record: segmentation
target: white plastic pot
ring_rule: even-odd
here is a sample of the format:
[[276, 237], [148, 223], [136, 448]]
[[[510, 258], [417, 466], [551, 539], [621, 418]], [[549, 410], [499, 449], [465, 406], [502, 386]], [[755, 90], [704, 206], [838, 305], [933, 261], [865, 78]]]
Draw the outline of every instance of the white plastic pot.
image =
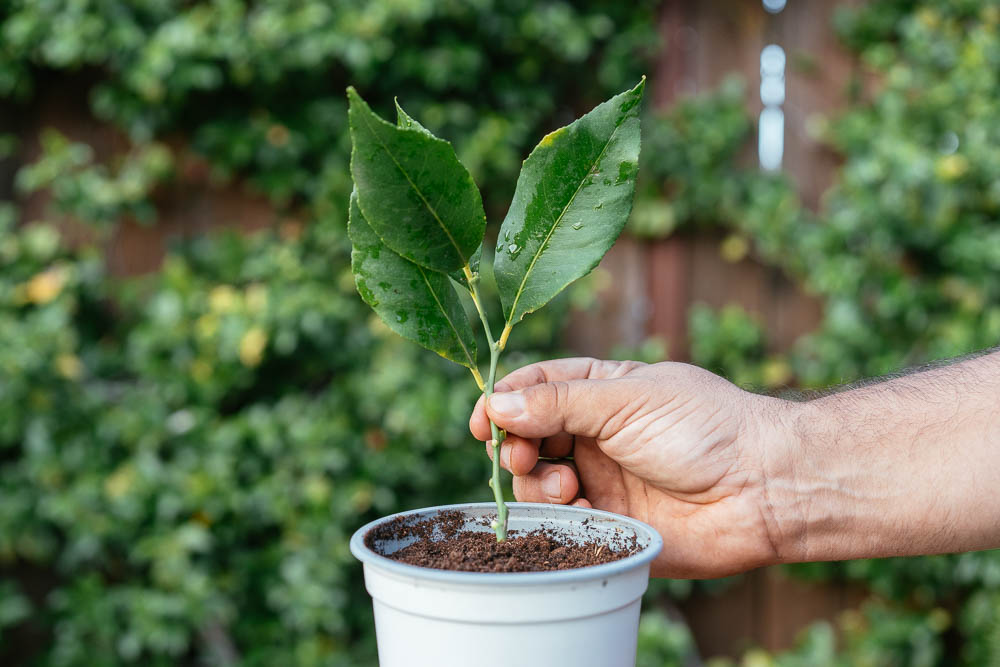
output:
[[523, 573], [471, 573], [424, 568], [393, 561], [381, 555], [404, 547], [417, 538], [376, 543], [373, 550], [364, 545], [364, 536], [374, 527], [403, 515], [415, 522], [429, 519], [441, 510], [459, 510], [466, 516], [466, 530], [491, 531], [480, 519], [496, 515], [492, 502], [420, 509], [389, 516], [363, 526], [351, 537], [351, 552], [364, 563], [365, 584], [373, 599], [380, 667], [634, 667], [641, 596], [647, 590], [650, 563], [662, 548], [662, 539], [652, 527], [630, 518], [593, 509], [533, 503], [510, 503], [509, 528], [513, 530], [553, 529], [569, 540], [636, 539], [641, 552], [612, 563], [562, 571]]

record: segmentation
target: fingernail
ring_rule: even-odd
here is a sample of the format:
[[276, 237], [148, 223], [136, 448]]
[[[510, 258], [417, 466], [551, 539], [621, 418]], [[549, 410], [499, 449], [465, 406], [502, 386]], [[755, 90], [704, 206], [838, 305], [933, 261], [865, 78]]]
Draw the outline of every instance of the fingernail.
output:
[[501, 447], [501, 463], [503, 467], [509, 470], [511, 465], [511, 453], [512, 447]]
[[552, 471], [542, 479], [542, 490], [549, 498], [556, 499], [561, 499], [561, 476], [559, 471]]
[[489, 400], [491, 411], [510, 418], [516, 417], [523, 413], [525, 408], [525, 402], [523, 394], [519, 392], [503, 393], [493, 394]]

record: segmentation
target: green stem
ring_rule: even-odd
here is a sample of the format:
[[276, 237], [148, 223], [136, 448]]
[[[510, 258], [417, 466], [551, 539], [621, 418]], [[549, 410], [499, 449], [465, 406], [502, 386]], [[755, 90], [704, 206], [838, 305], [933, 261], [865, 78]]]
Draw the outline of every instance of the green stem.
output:
[[[505, 541], [507, 534], [507, 524], [508, 510], [504, 501], [502, 489], [500, 482], [500, 456], [501, 444], [506, 434], [490, 419], [493, 452], [492, 461], [492, 475], [490, 483], [497, 506], [498, 515], [493, 527], [496, 532], [498, 542]], [[500, 354], [500, 349], [498, 343], [491, 343], [491, 356], [490, 369], [484, 392], [487, 399], [493, 392], [495, 382], [497, 366]]]
[[[497, 518], [491, 525], [495, 531], [498, 543], [507, 539], [507, 528], [508, 510], [503, 497], [500, 473], [500, 450], [505, 433], [490, 419], [492, 443], [492, 474], [489, 484], [493, 491], [497, 507]], [[498, 362], [502, 346], [494, 340], [492, 333], [480, 296], [478, 285], [479, 274], [473, 274], [467, 264], [464, 271], [471, 296], [484, 328], [491, 355], [490, 360], [490, 369], [484, 388], [484, 394], [487, 399], [492, 395], [495, 383]]]

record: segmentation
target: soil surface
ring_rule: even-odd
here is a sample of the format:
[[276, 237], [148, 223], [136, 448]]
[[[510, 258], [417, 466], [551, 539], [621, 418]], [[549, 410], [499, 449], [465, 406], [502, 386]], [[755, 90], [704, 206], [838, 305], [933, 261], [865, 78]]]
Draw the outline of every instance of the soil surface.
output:
[[383, 553], [376, 545], [385, 540], [393, 540], [417, 536], [417, 541], [390, 554], [382, 554], [391, 559], [413, 565], [438, 569], [477, 572], [534, 572], [572, 569], [616, 561], [638, 552], [640, 548], [634, 536], [629, 539], [615, 539], [612, 544], [601, 531], [594, 530], [595, 539], [581, 542], [565, 540], [554, 531], [547, 530], [523, 531], [509, 531], [506, 542], [497, 543], [495, 533], [465, 530], [465, 518], [459, 511], [445, 511], [430, 519], [413, 523], [401, 517], [376, 527], [365, 535], [365, 545], [379, 553]]

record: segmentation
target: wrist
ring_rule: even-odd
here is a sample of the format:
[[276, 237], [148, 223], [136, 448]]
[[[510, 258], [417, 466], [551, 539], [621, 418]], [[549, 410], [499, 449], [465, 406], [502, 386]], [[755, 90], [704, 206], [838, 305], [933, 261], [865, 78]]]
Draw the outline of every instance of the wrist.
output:
[[1000, 514], [1000, 498], [993, 491], [1000, 486], [1000, 468], [997, 464], [1000, 438], [995, 397], [1000, 390], [1000, 353], [800, 403], [780, 401], [760, 439], [764, 474], [763, 511], [777, 562], [796, 562], [942, 553], [1000, 547], [997, 519]]
[[890, 395], [870, 396], [848, 392], [790, 405], [783, 416], [784, 455], [768, 490], [780, 536], [778, 543], [782, 563], [840, 560], [934, 552], [934, 547], [925, 543], [917, 527], [933, 520], [936, 500], [932, 485], [919, 483], [921, 469], [929, 468], [924, 453], [915, 448], [900, 449], [899, 442], [913, 442], [911, 430], [915, 416], [900, 417], [901, 410]]
[[808, 404], [780, 399], [768, 399], [771, 403], [771, 409], [766, 411], [758, 441], [762, 445], [763, 501], [762, 514], [774, 555], [773, 564], [804, 561], [809, 550], [808, 541], [809, 532], [806, 499], [800, 488], [800, 460], [805, 449], [803, 423], [807, 421]]

